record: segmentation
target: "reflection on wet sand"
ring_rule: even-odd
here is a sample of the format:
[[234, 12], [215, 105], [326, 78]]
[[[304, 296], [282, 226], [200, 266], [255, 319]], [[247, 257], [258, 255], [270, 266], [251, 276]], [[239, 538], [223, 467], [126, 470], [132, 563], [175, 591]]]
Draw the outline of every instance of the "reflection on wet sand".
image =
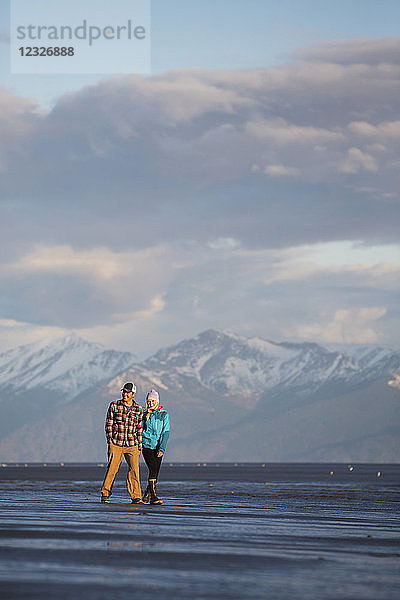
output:
[[[400, 465], [350, 465], [321, 465], [185, 466], [169, 467], [161, 484], [164, 500], [163, 506], [131, 505], [127, 496], [122, 474], [116, 483], [111, 504], [99, 504], [99, 481], [96, 466], [65, 466], [6, 467], [1, 470], [2, 494], [0, 501], [0, 585], [4, 599], [54, 598], [90, 600], [110, 598], [122, 600], [136, 596], [143, 600], [158, 598], [191, 599], [201, 598], [266, 599], [305, 598], [319, 600], [324, 598], [379, 599], [397, 599], [399, 586], [399, 526], [398, 521]], [[59, 479], [61, 469], [65, 478]]]

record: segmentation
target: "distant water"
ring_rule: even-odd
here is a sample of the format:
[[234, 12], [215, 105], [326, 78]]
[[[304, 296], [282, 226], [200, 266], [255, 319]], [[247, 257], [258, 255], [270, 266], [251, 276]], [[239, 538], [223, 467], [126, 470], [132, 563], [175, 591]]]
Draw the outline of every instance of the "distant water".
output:
[[89, 600], [223, 599], [398, 600], [400, 587], [400, 465], [323, 465], [319, 464], [209, 465], [164, 465], [159, 486], [163, 506], [130, 505], [123, 479], [123, 469], [115, 485], [111, 505], [99, 504], [99, 489], [104, 468], [94, 465], [0, 466], [1, 491], [0, 508], [0, 596], [2, 600], [47, 598]]

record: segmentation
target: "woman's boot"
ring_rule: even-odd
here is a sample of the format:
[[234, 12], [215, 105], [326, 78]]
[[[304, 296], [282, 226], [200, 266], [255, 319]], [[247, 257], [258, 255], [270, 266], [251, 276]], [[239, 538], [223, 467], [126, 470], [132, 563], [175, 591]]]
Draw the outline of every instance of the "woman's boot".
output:
[[148, 504], [150, 499], [150, 484], [148, 484], [144, 494], [142, 498], [142, 502]]
[[157, 493], [156, 486], [157, 480], [155, 479], [151, 479], [149, 480], [150, 494], [150, 504], [162, 504], [162, 500], [161, 499], [157, 497]]

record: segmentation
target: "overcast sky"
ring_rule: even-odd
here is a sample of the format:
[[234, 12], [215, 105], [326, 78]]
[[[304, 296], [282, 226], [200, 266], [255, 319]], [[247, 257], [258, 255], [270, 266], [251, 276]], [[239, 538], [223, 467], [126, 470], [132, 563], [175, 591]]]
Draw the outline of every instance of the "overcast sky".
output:
[[[1, 299], [0, 304], [0, 349], [73, 330], [88, 339], [143, 356], [208, 328], [230, 329], [242, 335], [294, 341], [309, 340], [325, 343], [374, 343], [399, 347], [400, 201], [400, 38], [389, 29], [398, 11], [395, 3], [357, 2], [365, 33], [355, 21], [352, 33], [348, 14], [336, 12], [334, 21], [314, 8], [329, 3], [303, 2], [302, 21], [295, 30], [290, 1], [274, 17], [283, 32], [273, 48], [261, 44], [260, 27], [271, 27], [265, 8], [278, 3], [237, 1], [244, 16], [249, 3], [251, 19], [241, 20], [246, 46], [233, 46], [241, 19], [224, 20], [224, 39], [231, 40], [222, 61], [218, 61], [217, 36], [213, 36], [214, 59], [192, 45], [185, 54], [187, 33], [182, 37], [179, 60], [176, 40], [169, 64], [153, 57], [159, 66], [150, 77], [133, 74], [117, 77], [57, 78], [57, 97], [48, 101], [55, 88], [49, 76], [12, 76], [3, 64], [3, 84], [0, 88]], [[153, 3], [153, 20], [161, 32], [157, 3]], [[151, 41], [159, 53], [160, 35]], [[206, 41], [207, 27], [203, 12], [203, 37]], [[255, 52], [248, 51], [253, 31]]]

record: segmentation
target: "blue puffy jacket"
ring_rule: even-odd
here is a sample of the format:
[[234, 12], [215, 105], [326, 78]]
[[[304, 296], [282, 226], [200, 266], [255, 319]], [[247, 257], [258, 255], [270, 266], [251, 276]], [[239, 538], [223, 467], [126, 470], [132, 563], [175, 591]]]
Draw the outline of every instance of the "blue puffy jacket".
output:
[[165, 409], [161, 408], [150, 412], [150, 417], [147, 419], [148, 410], [145, 410], [143, 418], [143, 446], [147, 448], [154, 449], [158, 451], [165, 452], [170, 430], [170, 418], [168, 413]]

